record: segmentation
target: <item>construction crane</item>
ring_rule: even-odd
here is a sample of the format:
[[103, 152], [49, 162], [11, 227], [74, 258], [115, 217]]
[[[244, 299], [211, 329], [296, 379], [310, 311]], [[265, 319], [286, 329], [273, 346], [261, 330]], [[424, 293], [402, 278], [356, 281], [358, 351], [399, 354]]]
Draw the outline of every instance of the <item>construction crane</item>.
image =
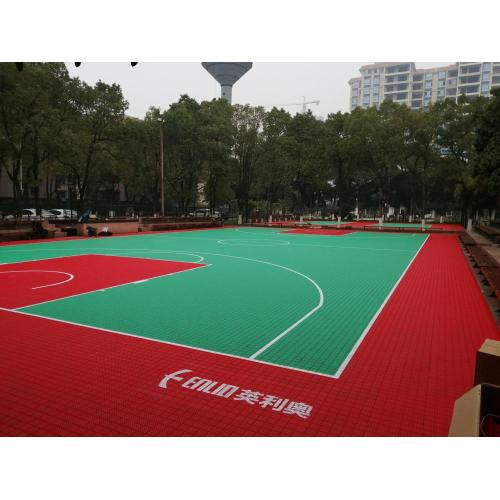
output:
[[306, 113], [307, 111], [307, 105], [310, 104], [314, 104], [319, 105], [320, 101], [319, 100], [315, 100], [307, 101], [305, 96], [301, 96], [303, 97], [303, 101], [301, 102], [297, 102], [281, 104], [269, 106], [265, 106], [268, 107], [275, 107], [296, 106], [302, 106], [302, 113]]

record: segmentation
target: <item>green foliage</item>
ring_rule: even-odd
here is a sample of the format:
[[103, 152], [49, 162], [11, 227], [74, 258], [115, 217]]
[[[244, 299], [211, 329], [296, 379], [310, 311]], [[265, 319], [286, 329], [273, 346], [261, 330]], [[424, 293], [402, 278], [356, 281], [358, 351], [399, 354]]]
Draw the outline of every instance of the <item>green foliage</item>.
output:
[[12, 181], [14, 198], [20, 203], [32, 198], [37, 205], [42, 178], [47, 183], [49, 196], [58, 197], [54, 177], [62, 177], [73, 189], [80, 206], [98, 199], [115, 200], [120, 190], [127, 201], [159, 211], [161, 189], [160, 164], [160, 135], [164, 138], [164, 186], [167, 206], [185, 212], [195, 205], [206, 205], [212, 210], [230, 206], [246, 217], [258, 212], [262, 216], [278, 211], [283, 213], [320, 211], [344, 215], [356, 207], [382, 211], [388, 206], [403, 206], [411, 213], [424, 213], [432, 208], [443, 210], [461, 208], [466, 212], [476, 208], [498, 206], [500, 189], [500, 89], [494, 90], [492, 98], [447, 100], [436, 103], [425, 112], [412, 112], [407, 107], [384, 101], [379, 108], [357, 109], [350, 113], [331, 114], [323, 122], [309, 113], [292, 115], [283, 109], [274, 108], [267, 112], [262, 108], [229, 104], [221, 99], [200, 102], [184, 94], [166, 110], [151, 107], [143, 119], [125, 116], [128, 105], [118, 85], [99, 82], [92, 86], [69, 76], [63, 63], [27, 63], [23, 72], [18, 72], [12, 63], [0, 63], [0, 174], [6, 174]]

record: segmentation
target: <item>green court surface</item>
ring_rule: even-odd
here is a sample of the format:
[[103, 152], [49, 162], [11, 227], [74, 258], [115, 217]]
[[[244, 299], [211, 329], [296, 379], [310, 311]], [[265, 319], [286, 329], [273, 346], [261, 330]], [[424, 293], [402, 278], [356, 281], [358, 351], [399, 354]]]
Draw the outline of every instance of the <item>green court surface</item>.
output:
[[330, 237], [281, 233], [277, 228], [230, 228], [217, 230], [179, 232], [95, 239], [84, 239], [0, 247], [0, 262], [6, 263], [82, 254], [98, 254], [193, 262], [202, 262], [206, 267], [146, 281], [70, 297], [20, 309], [27, 313], [255, 360], [336, 377], [341, 373], [379, 312], [426, 239], [426, 235], [358, 233]]

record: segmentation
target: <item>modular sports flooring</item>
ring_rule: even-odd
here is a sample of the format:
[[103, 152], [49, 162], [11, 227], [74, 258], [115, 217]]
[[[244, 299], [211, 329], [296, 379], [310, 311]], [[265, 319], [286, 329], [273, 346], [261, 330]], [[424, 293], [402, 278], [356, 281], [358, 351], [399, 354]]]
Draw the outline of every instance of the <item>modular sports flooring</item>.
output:
[[446, 435], [454, 400], [471, 385], [475, 351], [485, 337], [498, 338], [498, 331], [456, 239], [453, 235], [385, 234], [340, 231], [328, 236], [269, 228], [244, 227], [93, 239], [86, 238], [0, 247], [0, 316], [2, 324], [0, 362], [0, 435]]

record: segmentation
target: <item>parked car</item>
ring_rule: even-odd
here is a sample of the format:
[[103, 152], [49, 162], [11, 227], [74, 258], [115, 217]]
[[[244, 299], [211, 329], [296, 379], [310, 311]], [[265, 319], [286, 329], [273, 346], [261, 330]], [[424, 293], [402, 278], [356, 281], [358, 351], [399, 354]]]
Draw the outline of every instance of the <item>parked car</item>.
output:
[[212, 212], [212, 215], [209, 209], [197, 209], [197, 210], [189, 214], [190, 216], [197, 217], [209, 217], [220, 218], [220, 212], [216, 211]]
[[75, 210], [63, 209], [52, 209], [48, 211], [51, 213], [51, 218], [62, 219], [76, 219], [77, 217], [77, 213]]
[[27, 209], [23, 209], [16, 213], [5, 216], [5, 219], [10, 220], [18, 219], [27, 220], [40, 220], [41, 217], [37, 215], [36, 210], [37, 209], [31, 208]]

